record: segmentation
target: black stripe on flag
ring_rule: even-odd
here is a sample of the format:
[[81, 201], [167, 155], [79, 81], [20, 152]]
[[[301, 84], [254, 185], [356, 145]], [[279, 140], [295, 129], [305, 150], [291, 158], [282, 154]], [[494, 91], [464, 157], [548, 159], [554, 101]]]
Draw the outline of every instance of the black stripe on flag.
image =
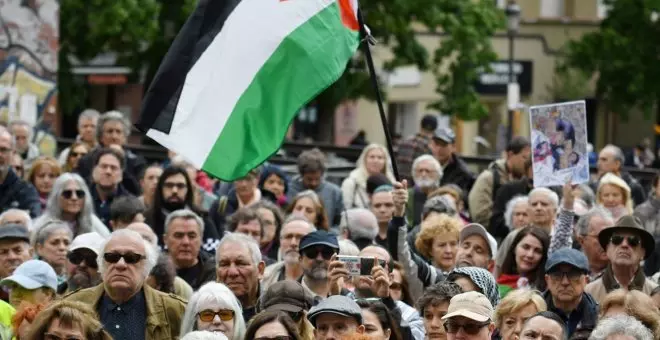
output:
[[178, 102], [188, 72], [220, 31], [229, 15], [240, 2], [240, 0], [201, 0], [174, 40], [158, 69], [144, 97], [139, 120], [135, 125], [137, 129], [145, 134], [150, 128], [169, 134]]

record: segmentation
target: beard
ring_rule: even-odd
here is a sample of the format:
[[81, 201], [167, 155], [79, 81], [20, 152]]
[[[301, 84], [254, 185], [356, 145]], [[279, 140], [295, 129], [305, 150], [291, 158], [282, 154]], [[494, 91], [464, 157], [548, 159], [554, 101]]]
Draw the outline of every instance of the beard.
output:
[[328, 270], [326, 262], [315, 261], [312, 265], [310, 269], [303, 269], [304, 275], [305, 276], [314, 281], [320, 281], [327, 280], [328, 276]]
[[438, 181], [432, 179], [418, 178], [414, 178], [414, 182], [418, 187], [423, 189], [436, 187], [438, 183]]
[[300, 259], [300, 255], [297, 251], [293, 250], [289, 250], [291, 251], [288, 251], [283, 255], [282, 259], [285, 263], [286, 264], [295, 264], [299, 263]]
[[186, 204], [183, 200], [176, 199], [172, 199], [172, 197], [168, 197], [170, 198], [165, 199], [162, 204], [163, 208], [170, 212], [181, 209], [185, 208]]
[[68, 290], [73, 291], [79, 289], [89, 288], [98, 285], [102, 281], [99, 274], [93, 276], [86, 272], [82, 271], [76, 271], [75, 274], [68, 279]]

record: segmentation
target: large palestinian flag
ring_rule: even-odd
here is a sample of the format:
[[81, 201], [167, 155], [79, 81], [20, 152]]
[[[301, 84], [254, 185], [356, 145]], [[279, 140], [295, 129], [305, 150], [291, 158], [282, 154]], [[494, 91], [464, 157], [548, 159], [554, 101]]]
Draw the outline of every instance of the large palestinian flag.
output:
[[224, 180], [230, 181], [241, 177], [264, 161], [278, 150], [295, 115], [309, 101], [339, 78], [359, 44], [357, 13], [357, 0], [202, 0], [179, 33], [162, 63], [145, 97], [140, 120], [135, 126], [163, 146], [180, 154], [198, 167]]

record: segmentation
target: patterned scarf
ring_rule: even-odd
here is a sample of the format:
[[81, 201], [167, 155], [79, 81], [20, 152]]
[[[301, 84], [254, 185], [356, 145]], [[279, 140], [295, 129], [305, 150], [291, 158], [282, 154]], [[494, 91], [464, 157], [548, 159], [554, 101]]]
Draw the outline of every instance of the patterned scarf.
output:
[[482, 268], [476, 267], [463, 267], [459, 268], [455, 268], [450, 274], [448, 278], [449, 281], [453, 281], [458, 275], [467, 276], [481, 291], [490, 301], [493, 307], [496, 308], [500, 299], [498, 287], [492, 274], [488, 271]]

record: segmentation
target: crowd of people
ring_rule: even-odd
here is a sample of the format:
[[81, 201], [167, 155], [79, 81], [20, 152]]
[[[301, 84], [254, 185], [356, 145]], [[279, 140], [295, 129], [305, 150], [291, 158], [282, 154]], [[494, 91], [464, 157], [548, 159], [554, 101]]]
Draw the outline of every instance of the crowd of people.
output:
[[[435, 116], [424, 116], [418, 134], [398, 142], [394, 157], [380, 144], [365, 145], [353, 171], [339, 185], [326, 179], [326, 157], [318, 148], [301, 152], [294, 177], [268, 162], [232, 183], [215, 180], [173, 152], [163, 164], [151, 164], [125, 147], [131, 126], [121, 113], [86, 110], [79, 117], [78, 140], [55, 157], [43, 154], [31, 143], [29, 126], [19, 121], [0, 127], [0, 339], [98, 339], [361, 340], [417, 340], [620, 339], [641, 340], [660, 339], [660, 179], [648, 191], [623, 169], [624, 157], [621, 149], [611, 144], [600, 150], [594, 182], [553, 188], [533, 187], [532, 156], [529, 140], [521, 135], [510, 140], [504, 155], [479, 174], [472, 172], [455, 149], [456, 136], [450, 128], [439, 127]], [[352, 256], [368, 260], [358, 274], [347, 265]], [[393, 176], [393, 161], [397, 164], [402, 178]]]

